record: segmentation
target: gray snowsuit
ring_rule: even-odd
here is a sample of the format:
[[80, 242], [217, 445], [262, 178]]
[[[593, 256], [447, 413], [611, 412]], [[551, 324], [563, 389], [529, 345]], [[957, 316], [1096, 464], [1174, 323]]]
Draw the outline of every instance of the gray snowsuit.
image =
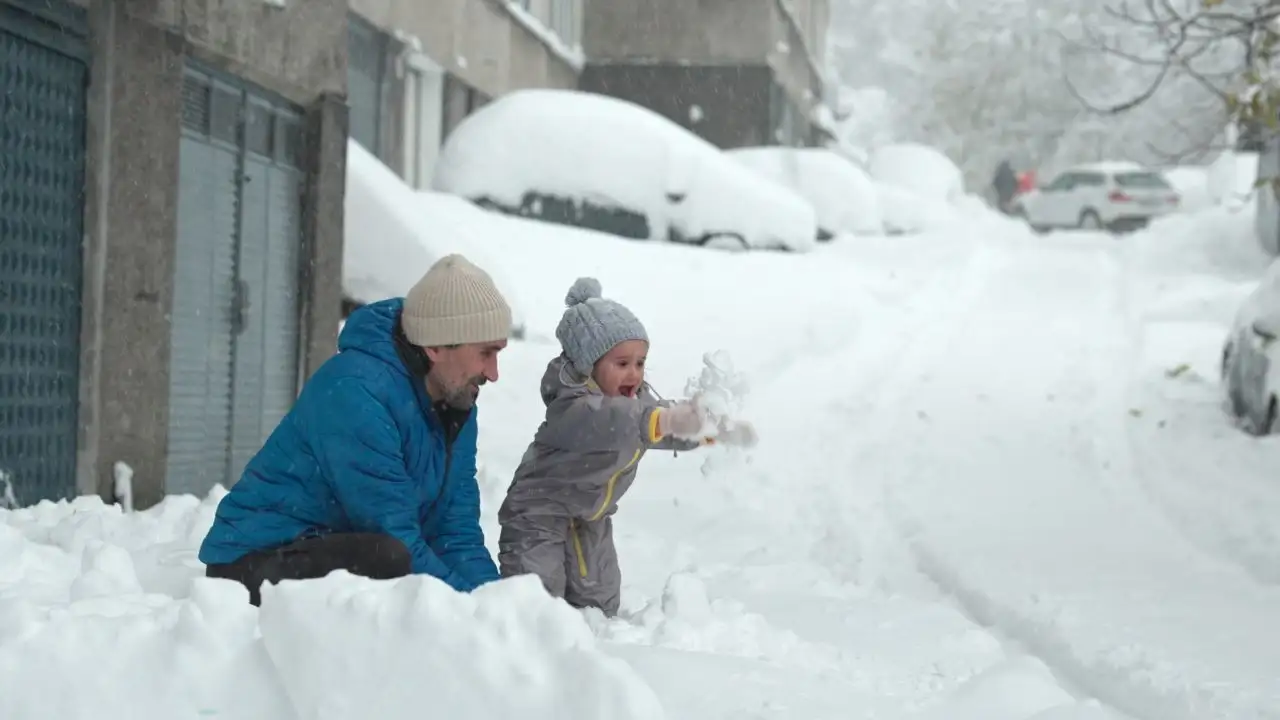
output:
[[499, 567], [502, 577], [531, 573], [539, 576], [549, 593], [576, 607], [597, 607], [611, 617], [619, 610], [621, 578], [613, 537], [611, 515], [635, 479], [637, 466], [647, 449], [691, 450], [700, 446], [701, 442], [657, 437], [655, 410], [667, 404], [656, 399], [646, 383], [636, 398], [604, 396], [594, 381], [578, 379], [563, 354], [549, 362], [540, 386], [547, 413], [518, 467], [500, 510]]

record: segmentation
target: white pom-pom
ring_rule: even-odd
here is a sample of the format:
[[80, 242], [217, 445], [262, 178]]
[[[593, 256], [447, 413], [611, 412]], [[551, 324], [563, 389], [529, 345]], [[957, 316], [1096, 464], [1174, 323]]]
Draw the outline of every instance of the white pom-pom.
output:
[[567, 294], [565, 300], [566, 305], [570, 307], [583, 303], [591, 299], [602, 297], [602, 288], [601, 284], [597, 279], [590, 277], [581, 277], [572, 285]]

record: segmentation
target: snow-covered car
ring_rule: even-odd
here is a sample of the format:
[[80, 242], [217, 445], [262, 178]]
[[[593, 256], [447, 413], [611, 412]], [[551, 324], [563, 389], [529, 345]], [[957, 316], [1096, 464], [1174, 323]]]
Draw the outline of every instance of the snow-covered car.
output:
[[955, 226], [957, 209], [965, 197], [963, 176], [958, 166], [944, 153], [935, 148], [917, 143], [891, 143], [874, 148], [868, 155], [865, 169], [877, 188], [882, 221], [887, 234], [896, 235], [942, 230]]
[[912, 196], [943, 204], [955, 204], [965, 196], [963, 175], [956, 163], [944, 153], [935, 148], [917, 143], [891, 143], [875, 148], [869, 155], [867, 170], [870, 177], [880, 184], [906, 191]]
[[1230, 332], [1224, 343], [1221, 366], [1221, 382], [1225, 397], [1226, 409], [1242, 429], [1254, 435], [1266, 435], [1280, 430], [1277, 424], [1277, 398], [1280, 393], [1280, 260], [1271, 264], [1259, 285], [1243, 302], [1237, 312]]
[[793, 189], [815, 208], [819, 241], [829, 241], [839, 234], [878, 235], [884, 232], [877, 188], [865, 171], [838, 153], [826, 148], [748, 147], [725, 151], [729, 156], [762, 176]]
[[1180, 201], [1179, 194], [1160, 173], [1129, 163], [1099, 163], [1071, 167], [1056, 175], [1053, 180], [1015, 199], [1012, 213], [1023, 218], [1035, 229], [1070, 228], [1119, 231], [1133, 230], [1145, 227], [1151, 219], [1177, 211]]
[[815, 209], [791, 189], [761, 177], [731, 159], [713, 145], [653, 111], [624, 100], [573, 90], [526, 89], [506, 94], [473, 113], [450, 134], [439, 154], [432, 189], [464, 197], [485, 207], [517, 215], [593, 229], [633, 239], [677, 242], [732, 249], [775, 249], [808, 252], [817, 242]]

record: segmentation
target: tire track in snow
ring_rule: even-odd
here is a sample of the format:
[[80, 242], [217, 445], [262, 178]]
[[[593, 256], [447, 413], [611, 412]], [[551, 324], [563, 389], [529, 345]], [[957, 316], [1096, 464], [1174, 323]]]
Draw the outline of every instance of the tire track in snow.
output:
[[[825, 634], [813, 631], [812, 616], [793, 621], [765, 612], [778, 627], [797, 634], [818, 649], [835, 652], [891, 634], [903, 648], [879, 661], [858, 651], [841, 670], [869, 692], [896, 696], [905, 692], [940, 697], [1005, 657], [997, 637], [959, 612], [922, 577], [880, 507], [865, 507], [864, 479], [845, 471], [856, 471], [857, 438], [876, 418], [861, 417], [849, 427], [825, 427], [826, 418], [847, 415], [850, 396], [874, 395], [900, 371], [900, 360], [960, 317], [1006, 258], [983, 242], [949, 237], [930, 247], [926, 264], [903, 251], [907, 272], [890, 260], [884, 274], [896, 274], [899, 280], [882, 284], [874, 270], [866, 280], [874, 300], [857, 308], [857, 330], [827, 337], [818, 349], [793, 345], [786, 354], [769, 359], [782, 368], [769, 382], [751, 393], [750, 404], [773, 408], [795, 407], [796, 417], [760, 419], [761, 436], [786, 447], [785, 452], [760, 454], [755, 463], [730, 474], [726, 486], [736, 511], [725, 514], [726, 528], [751, 524], [762, 545], [743, 553], [734, 565], [717, 568], [714, 582], [750, 586], [754, 572], [768, 574], [780, 567], [813, 568], [812, 579], [835, 594], [810, 598], [815, 588], [802, 585], [791, 589], [818, 615], [827, 610], [834, 621], [845, 613], [862, 614], [857, 623], [844, 620]], [[776, 592], [757, 592], [752, 601], [767, 609], [779, 601]], [[876, 585], [889, 592], [864, 593], [863, 588]], [[903, 624], [901, 631], [880, 626], [890, 622]], [[759, 516], [742, 521], [742, 509]], [[910, 583], [919, 593], [901, 592]], [[855, 294], [850, 303], [868, 296]]]
[[[985, 242], [962, 238], [929, 239], [939, 245], [904, 249], [906, 272], [890, 258], [883, 271], [907, 284], [898, 298], [880, 288], [880, 303], [868, 304], [858, 312], [860, 332], [846, 334], [839, 343], [828, 343], [819, 355], [793, 346], [781, 374], [751, 395], [752, 406], [785, 408], [797, 398], [805, 398], [795, 417], [758, 419], [762, 436], [788, 446], [785, 453], [759, 454], [750, 466], [739, 469], [727, 490], [741, 505], [758, 513], [757, 522], [774, 529], [766, 536], [787, 539], [784, 551], [776, 538], [763, 543], [754, 556], [758, 561], [800, 553], [844, 582], [899, 591], [907, 584], [927, 592], [930, 602], [939, 599], [919, 573], [878, 503], [867, 504], [866, 479], [858, 473], [859, 438], [877, 424], [877, 418], [855, 402], [860, 398], [874, 396], [901, 371], [901, 360], [953, 322], [981, 292], [1004, 258]], [[829, 418], [851, 417], [847, 427], [831, 428], [820, 426]]]
[[[893, 481], [912, 476], [912, 460], [901, 456], [904, 439], [915, 436], [919, 428], [915, 412], [903, 417], [903, 409], [910, 406], [916, 388], [928, 379], [940, 356], [946, 358], [946, 348], [982, 321], [977, 304], [981, 292], [970, 293], [948, 310], [949, 322], [936, 325], [941, 330], [924, 341], [914, 342], [883, 386], [871, 416], [879, 419], [896, 418], [895, 422], [883, 423], [877, 433], [861, 439], [864, 449], [862, 457], [897, 458], [889, 463], [897, 471], [880, 487], [880, 499], [889, 523], [910, 554], [916, 567], [937, 591], [954, 599], [965, 616], [994, 635], [1012, 656], [1029, 655], [1043, 663], [1058, 679], [1063, 688], [1079, 699], [1091, 698], [1143, 720], [1142, 703], [1126, 702], [1130, 695], [1126, 684], [1098, 682], [1098, 674], [1077, 659], [1069, 644], [1052, 628], [1024, 618], [1015, 608], [1002, 605], [968, 581], [952, 566], [919, 539], [922, 528], [893, 486]], [[1004, 248], [1005, 260], [982, 277], [981, 285], [994, 278], [996, 270], [1012, 263], [1012, 248]]]
[[[922, 573], [958, 601], [966, 614], [1041, 660], [1071, 689], [1136, 718], [1203, 720], [1210, 717], [1276, 717], [1277, 690], [1265, 675], [1277, 652], [1257, 634], [1271, 611], [1270, 597], [1187, 542], [1142, 492], [1128, 441], [1125, 395], [1130, 345], [1122, 312], [1124, 275], [1112, 248], [1046, 247], [1066, 260], [1059, 269], [1024, 248], [1015, 275], [997, 279], [990, 297], [980, 299], [957, 325], [930, 345], [919, 346], [880, 400], [880, 415], [892, 418], [868, 449], [868, 460], [882, 459], [884, 503]], [[956, 422], [970, 406], [982, 421], [982, 407], [962, 397], [963, 383], [991, 383], [966, 364], [956, 373], [941, 353], [951, 343], [970, 363], [979, 355], [970, 332], [989, 342], [1022, 342], [1013, 358], [1036, 364], [1032, 382], [1011, 374], [1012, 389], [996, 412], [1028, 413], [1026, 391], [1047, 379], [1062, 395], [1056, 407], [1079, 414], [1019, 420], [984, 418], [1005, 436], [991, 446], [936, 447], [939, 456], [995, 474], [966, 479], [902, 443], [902, 438], [950, 427], [970, 444], [997, 440]], [[909, 414], [910, 402], [927, 403], [918, 388], [923, 376], [951, 373], [952, 383], [939, 387], [937, 429]], [[1023, 273], [1062, 277], [1063, 289], [1044, 298], [1051, 305], [1031, 316], [1016, 300], [1033, 300], [1035, 290]], [[1019, 537], [1008, 533], [1019, 527], [1041, 544], [1042, 554], [1004, 550]], [[1223, 612], [1210, 635], [1186, 632], [1213, 608]], [[1058, 342], [1059, 332], [1082, 320], [1091, 320], [1086, 337]], [[988, 327], [1000, 314], [1026, 331], [1021, 337]], [[920, 485], [933, 495], [914, 498], [926, 512], [917, 515], [902, 492]], [[1026, 472], [1036, 457], [1043, 457], [1044, 474], [1000, 475], [1002, 466]], [[948, 509], [944, 499], [974, 502], [974, 516]], [[1042, 585], [1020, 582], [1016, 564], [1025, 563]], [[1095, 570], [1078, 569], [1091, 548]], [[1226, 592], [1229, 599], [1216, 606], [1203, 604]], [[1023, 370], [1004, 356], [1005, 372]], [[995, 541], [991, 557], [980, 554]]]
[[[926, 247], [897, 247], [901, 260], [891, 255], [865, 274], [855, 273], [850, 285], [869, 292], [846, 295], [857, 323], [824, 337], [818, 349], [788, 342], [774, 344], [772, 354], [749, 375], [754, 386], [758, 379], [768, 380], [751, 389], [746, 408], [771, 408], [770, 414], [754, 419], [765, 442], [776, 443], [786, 450], [754, 453], [734, 468], [732, 459], [719, 460], [704, 472], [731, 479], [722, 486], [739, 513], [748, 512], [762, 526], [770, 528], [751, 555], [760, 561], [785, 557], [780, 537], [791, 554], [802, 553], [844, 581], [865, 581], [858, 550], [871, 535], [871, 542], [885, 546], [898, 543], [891, 529], [871, 530], [884, 524], [883, 512], [862, 507], [858, 476], [839, 477], [839, 469], [857, 467], [850, 458], [857, 450], [857, 442], [832, 442], [833, 432], [823, 425], [828, 417], [845, 415], [850, 399], [872, 394], [897, 371], [898, 359], [965, 308], [965, 298], [975, 296], [991, 272], [992, 256], [985, 244], [962, 238], [929, 238]], [[829, 315], [810, 321], [810, 335], [820, 336], [831, 324]], [[834, 433], [855, 438], [862, 430], [857, 426]], [[894, 275], [902, 288], [882, 279]], [[733, 524], [739, 521], [727, 516], [718, 522]], [[794, 415], [774, 410], [795, 407]]]

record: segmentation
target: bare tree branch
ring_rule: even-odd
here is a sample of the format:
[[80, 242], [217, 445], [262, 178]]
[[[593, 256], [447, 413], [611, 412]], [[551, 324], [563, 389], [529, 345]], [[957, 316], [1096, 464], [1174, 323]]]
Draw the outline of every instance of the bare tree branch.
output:
[[[1280, 106], [1280, 68], [1274, 67], [1280, 44], [1280, 0], [1197, 0], [1183, 9], [1172, 0], [1117, 0], [1100, 13], [1109, 26], [1084, 29], [1082, 42], [1063, 37], [1064, 44], [1076, 53], [1091, 53], [1140, 72], [1146, 69], [1154, 73], [1118, 101], [1102, 103], [1087, 98], [1068, 68], [1065, 79], [1068, 90], [1087, 112], [1103, 117], [1123, 115], [1153, 102], [1163, 88], [1175, 82], [1181, 87], [1195, 87], [1221, 109], [1222, 124], [1233, 121], [1244, 127], [1256, 128], [1260, 124], [1278, 133], [1277, 110]], [[1161, 119], [1172, 126], [1181, 137], [1177, 149], [1161, 148], [1153, 141], [1143, 141], [1151, 153], [1173, 160], [1202, 152], [1213, 143], [1213, 134], [1181, 126], [1174, 117]]]

